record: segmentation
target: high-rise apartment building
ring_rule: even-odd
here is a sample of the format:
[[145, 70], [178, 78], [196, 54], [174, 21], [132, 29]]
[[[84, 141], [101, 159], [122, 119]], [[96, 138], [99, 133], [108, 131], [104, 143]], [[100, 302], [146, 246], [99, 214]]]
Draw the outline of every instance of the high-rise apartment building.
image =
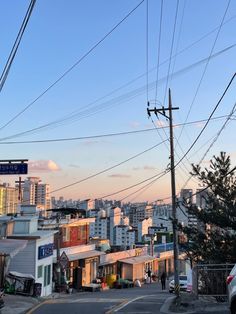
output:
[[35, 205], [41, 208], [42, 209], [50, 209], [51, 207], [50, 186], [49, 184], [45, 184], [41, 183], [41, 181], [39, 177], [29, 177], [24, 181], [23, 186], [23, 198], [22, 203], [25, 205]]
[[1, 185], [0, 186], [0, 215], [14, 214], [17, 212], [18, 198], [18, 192], [17, 188], [13, 187], [11, 187], [7, 184], [3, 184]]

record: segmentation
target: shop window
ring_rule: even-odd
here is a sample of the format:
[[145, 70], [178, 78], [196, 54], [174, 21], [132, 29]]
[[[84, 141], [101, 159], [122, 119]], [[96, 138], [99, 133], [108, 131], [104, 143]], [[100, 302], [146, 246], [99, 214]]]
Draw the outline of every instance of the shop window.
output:
[[46, 265], [48, 266], [44, 266], [44, 286], [46, 286], [50, 285], [51, 281], [51, 265]]
[[41, 265], [39, 266], [38, 267], [38, 273], [37, 278], [42, 278], [43, 276], [43, 266]]

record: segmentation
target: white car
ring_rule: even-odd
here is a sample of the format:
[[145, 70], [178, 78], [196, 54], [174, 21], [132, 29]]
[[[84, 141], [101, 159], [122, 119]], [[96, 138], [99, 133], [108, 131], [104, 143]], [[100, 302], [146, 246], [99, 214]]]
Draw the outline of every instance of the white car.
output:
[[228, 297], [231, 314], [236, 314], [236, 264], [231, 271], [228, 277], [227, 276], [226, 284], [227, 282]]
[[[180, 287], [180, 291], [187, 291], [187, 275], [179, 275], [179, 281]], [[170, 281], [169, 286], [169, 291], [170, 293], [174, 292], [175, 287], [175, 283], [174, 279]]]

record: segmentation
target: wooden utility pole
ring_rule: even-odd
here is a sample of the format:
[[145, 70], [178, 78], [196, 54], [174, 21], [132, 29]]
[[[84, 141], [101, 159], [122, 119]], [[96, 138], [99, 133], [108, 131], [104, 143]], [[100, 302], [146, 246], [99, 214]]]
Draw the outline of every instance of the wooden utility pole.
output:
[[[180, 289], [179, 284], [179, 260], [178, 235], [177, 226], [178, 222], [176, 212], [176, 197], [175, 174], [175, 166], [174, 157], [173, 124], [172, 112], [173, 110], [177, 110], [180, 108], [176, 107], [172, 107], [171, 94], [170, 88], [169, 90], [169, 105], [167, 109], [163, 107], [159, 109], [156, 108], [152, 109], [147, 108], [148, 116], [150, 116], [153, 111], [155, 115], [160, 114], [162, 115], [169, 120], [170, 138], [170, 161], [171, 183], [172, 205], [172, 214], [173, 236], [173, 240], [174, 262], [174, 273], [175, 289], [175, 293], [178, 298]], [[168, 111], [169, 115], [166, 115], [166, 111]]]
[[172, 107], [171, 92], [169, 88], [169, 115], [170, 137], [170, 156], [171, 166], [170, 164], [171, 172], [171, 179], [172, 201], [172, 210], [173, 238], [174, 260], [174, 268], [175, 292], [178, 297], [179, 295], [180, 288], [179, 283], [179, 260], [178, 235], [177, 226], [178, 222], [176, 212], [176, 195], [175, 174], [175, 170], [174, 153], [173, 132], [173, 123], [172, 112], [173, 108]]

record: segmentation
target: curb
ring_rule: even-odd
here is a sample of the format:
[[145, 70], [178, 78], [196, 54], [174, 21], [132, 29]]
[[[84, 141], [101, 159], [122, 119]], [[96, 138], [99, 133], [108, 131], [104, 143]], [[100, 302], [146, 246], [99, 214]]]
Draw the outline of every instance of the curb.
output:
[[175, 298], [176, 297], [168, 297], [165, 302], [162, 306], [160, 310], [160, 313], [163, 314], [175, 314], [179, 313], [186, 314], [194, 314], [199, 312], [200, 311], [203, 313], [219, 313], [223, 311], [221, 310], [228, 310], [227, 305], [223, 305], [224, 309], [221, 308], [223, 307], [219, 305], [217, 309], [217, 307], [206, 306], [203, 308], [197, 308], [193, 310], [178, 312], [174, 312], [169, 310], [171, 304]]
[[50, 300], [45, 300], [41, 302], [40, 302], [37, 304], [26, 310], [21, 313], [22, 314], [32, 314], [33, 312], [34, 311], [40, 307], [41, 306], [45, 304], [50, 303]]

